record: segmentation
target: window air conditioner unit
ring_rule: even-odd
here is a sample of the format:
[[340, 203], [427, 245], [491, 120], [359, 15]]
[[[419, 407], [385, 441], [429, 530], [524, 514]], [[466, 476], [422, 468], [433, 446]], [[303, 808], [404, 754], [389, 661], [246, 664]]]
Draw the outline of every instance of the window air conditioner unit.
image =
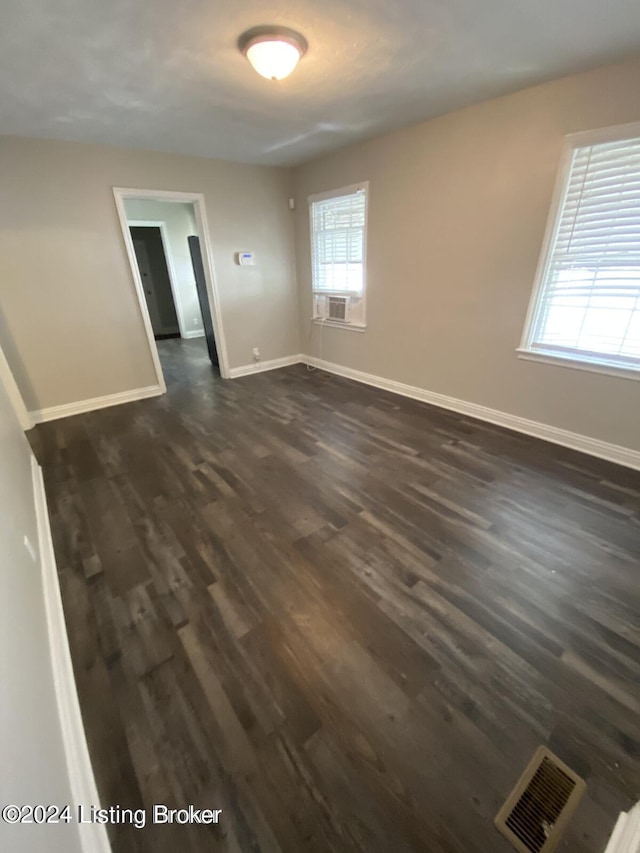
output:
[[346, 296], [318, 295], [316, 298], [316, 317], [334, 322], [350, 323], [350, 298]]

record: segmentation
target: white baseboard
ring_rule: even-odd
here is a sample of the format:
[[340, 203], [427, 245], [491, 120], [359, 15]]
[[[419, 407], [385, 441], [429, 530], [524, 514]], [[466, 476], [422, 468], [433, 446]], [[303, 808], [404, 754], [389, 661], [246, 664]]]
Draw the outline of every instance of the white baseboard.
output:
[[[229, 378], [233, 379], [285, 367], [302, 362], [334, 374], [488, 422], [535, 437], [640, 471], [640, 451], [609, 443], [604, 441], [515, 415], [367, 373], [303, 354], [296, 354], [266, 361], [262, 361], [229, 369]], [[160, 386], [149, 386], [144, 388], [58, 406], [29, 413], [34, 424], [159, 395], [165, 392]]]
[[370, 374], [336, 364], [310, 356], [302, 355], [300, 361], [334, 374], [466, 415], [557, 444], [640, 471], [640, 451], [609, 443], [587, 436], [476, 404]]
[[619, 817], [607, 847], [605, 853], [640, 853], [640, 804], [636, 804], [629, 812], [622, 812]]
[[112, 406], [131, 402], [159, 395], [165, 392], [159, 385], [155, 385], [104, 396], [61, 405], [30, 412], [31, 418], [34, 424], [84, 413]]
[[229, 369], [229, 377], [232, 379], [276, 369], [299, 363], [305, 360], [306, 356], [299, 354], [266, 361], [259, 361], [251, 364]]
[[[81, 804], [87, 811], [92, 806], [99, 807], [100, 803], [86, 740], [74, 677], [52, 540], [42, 471], [36, 460], [32, 456], [32, 474], [45, 607], [54, 685], [71, 792], [74, 808]], [[78, 830], [83, 853], [110, 853], [111, 849], [105, 825], [93, 823], [78, 824]]]
[[187, 339], [200, 338], [205, 337], [205, 332], [201, 329], [197, 329], [195, 330], [191, 330], [183, 333], [181, 336], [183, 339]]

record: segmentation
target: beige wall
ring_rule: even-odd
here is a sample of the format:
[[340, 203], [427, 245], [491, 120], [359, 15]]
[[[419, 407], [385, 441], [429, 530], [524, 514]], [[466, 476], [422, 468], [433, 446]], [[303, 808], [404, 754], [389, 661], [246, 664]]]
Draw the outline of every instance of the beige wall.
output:
[[296, 169], [296, 234], [302, 350], [319, 355], [319, 329], [311, 326], [309, 234], [307, 195], [370, 180], [368, 247], [368, 329], [364, 334], [323, 328], [322, 357], [328, 361], [640, 450], [640, 382], [521, 360], [516, 357], [539, 255], [565, 133], [640, 120], [640, 60], [559, 80], [484, 103], [346, 149]]
[[[291, 174], [289, 170], [74, 143], [0, 137], [0, 258], [0, 340], [30, 411], [148, 386], [156, 381], [113, 199], [112, 186], [204, 193], [230, 367], [252, 363], [252, 347], [259, 346], [263, 361], [299, 352], [293, 248], [293, 218], [286, 201], [291, 194]], [[248, 249], [255, 250], [259, 264], [250, 270], [236, 266], [233, 253]]]
[[[72, 802], [55, 696], [42, 585], [42, 569], [38, 558], [34, 563], [23, 543], [26, 536], [38, 552], [38, 538], [32, 481], [30, 448], [12, 408], [4, 383], [3, 363], [0, 355], [0, 719], [0, 804], [63, 804]], [[27, 850], [37, 853], [71, 853], [81, 850], [76, 824], [61, 824], [57, 827], [10, 825], [0, 821], [0, 850]]]
[[[516, 355], [540, 250], [564, 134], [571, 132], [640, 120], [640, 60], [556, 81], [478, 105], [346, 149], [295, 169], [298, 292], [293, 261], [293, 219], [286, 200], [292, 193], [292, 173], [288, 170], [64, 142], [0, 137], [0, 258], [0, 338], [29, 410], [44, 408], [155, 384], [155, 377], [112, 197], [113, 185], [205, 193], [217, 281], [231, 368], [252, 362], [251, 348], [260, 347], [262, 361], [303, 351], [319, 354], [319, 328], [311, 329], [309, 237], [306, 195], [365, 180], [370, 180], [367, 330], [364, 334], [324, 328], [321, 354], [328, 361], [640, 450], [639, 382], [520, 360]], [[254, 269], [236, 266], [234, 254], [243, 249], [255, 250], [259, 263]]]
[[128, 221], [160, 221], [165, 222], [168, 247], [174, 272], [177, 291], [176, 312], [180, 319], [186, 332], [193, 336], [204, 335], [204, 329], [188, 242], [189, 236], [198, 234], [192, 203], [166, 202], [144, 199], [127, 198], [124, 203]]

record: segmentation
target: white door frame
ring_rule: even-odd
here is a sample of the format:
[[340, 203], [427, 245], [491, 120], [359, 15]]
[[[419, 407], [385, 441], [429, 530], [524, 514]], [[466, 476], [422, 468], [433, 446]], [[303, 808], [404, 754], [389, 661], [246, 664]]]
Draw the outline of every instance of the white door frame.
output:
[[10, 367], [1, 346], [0, 347], [0, 380], [8, 396], [10, 403], [21, 426], [24, 431], [31, 429], [34, 425], [31, 415], [27, 409]]
[[202, 249], [202, 257], [213, 325], [221, 377], [225, 379], [229, 378], [229, 370], [226, 343], [223, 329], [222, 318], [214, 271], [213, 256], [210, 241], [204, 195], [200, 193], [194, 193], [113, 187], [114, 199], [137, 297], [159, 386], [165, 393], [166, 387], [140, 276], [124, 204], [125, 199], [131, 198], [172, 202], [193, 203], [198, 233]]
[[175, 307], [180, 333], [182, 338], [187, 338], [187, 330], [184, 324], [183, 315], [183, 308], [177, 284], [177, 278], [170, 250], [166, 225], [166, 222], [161, 220], [127, 220], [128, 227], [158, 227], [160, 230], [161, 239]]

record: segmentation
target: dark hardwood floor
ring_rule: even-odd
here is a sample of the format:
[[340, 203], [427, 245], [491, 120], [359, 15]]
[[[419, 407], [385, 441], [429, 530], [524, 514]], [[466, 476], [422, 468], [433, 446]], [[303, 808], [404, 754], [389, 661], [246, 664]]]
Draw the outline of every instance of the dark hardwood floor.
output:
[[33, 440], [44, 469], [67, 624], [86, 730], [103, 804], [136, 808], [158, 803], [223, 808], [219, 827], [114, 827], [113, 851], [182, 851], [506, 853], [512, 849], [493, 827], [492, 819], [538, 745], [546, 744], [588, 781], [588, 790], [558, 850], [574, 853], [602, 853], [618, 812], [640, 798], [639, 643], [640, 475], [533, 439], [300, 366], [226, 382], [213, 375], [202, 340], [159, 343], [168, 386], [166, 396], [40, 425]]

